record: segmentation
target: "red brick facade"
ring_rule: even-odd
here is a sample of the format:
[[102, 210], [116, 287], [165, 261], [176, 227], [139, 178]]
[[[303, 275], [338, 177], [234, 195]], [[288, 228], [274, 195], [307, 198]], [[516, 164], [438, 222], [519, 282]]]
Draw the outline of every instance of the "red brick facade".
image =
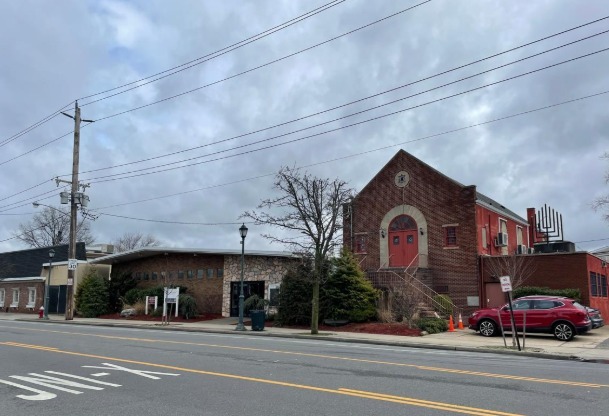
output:
[[[356, 254], [364, 271], [371, 272], [389, 268], [391, 260], [388, 224], [394, 217], [403, 213], [412, 217], [417, 224], [418, 262], [419, 274], [425, 273], [428, 284], [437, 292], [449, 293], [454, 303], [459, 307], [467, 310], [467, 297], [478, 297], [480, 293], [478, 273], [478, 262], [476, 220], [476, 186], [463, 186], [405, 152], [400, 150], [362, 190], [345, 209], [344, 232], [344, 245], [357, 252], [356, 243], [365, 239], [365, 251]], [[447, 227], [456, 229], [456, 245], [447, 245], [446, 232]], [[404, 187], [400, 180], [405, 171], [407, 180]]]
[[[528, 256], [531, 261], [530, 266], [533, 271], [530, 277], [524, 282], [524, 286], [545, 287], [556, 289], [580, 289], [582, 304], [599, 309], [604, 316], [609, 316], [609, 295], [605, 286], [598, 285], [596, 293], [593, 293], [590, 281], [592, 272], [594, 278], [605, 276], [604, 280], [598, 279], [597, 282], [606, 282], [609, 270], [606, 263], [601, 259], [591, 254], [584, 252], [576, 252], [572, 253], [558, 253], [536, 254]], [[485, 287], [496, 283], [497, 279], [493, 277], [488, 267], [484, 266], [483, 282]], [[483, 259], [486, 264], [497, 260], [496, 256]]]
[[[449, 294], [454, 304], [465, 313], [483, 306], [497, 306], [505, 301], [496, 277], [479, 269], [487, 267], [483, 263], [499, 256], [519, 254], [533, 259], [532, 267], [535, 271], [524, 284], [528, 286], [544, 286], [552, 288], [580, 288], [583, 303], [597, 308], [609, 317], [609, 298], [605, 295], [608, 276], [607, 265], [601, 259], [587, 253], [574, 253], [528, 254], [530, 246], [539, 240], [530, 234], [535, 226], [534, 215], [532, 224], [492, 199], [476, 192], [475, 186], [464, 186], [451, 179], [401, 149], [344, 209], [344, 246], [352, 250], [372, 282], [381, 288], [388, 280], [383, 276], [399, 273], [416, 270], [416, 277], [436, 292]], [[534, 214], [534, 209], [529, 209], [527, 215]], [[405, 237], [412, 246], [404, 245]], [[406, 247], [403, 255], [398, 247]], [[592, 278], [598, 288], [591, 286]], [[400, 223], [398, 218], [407, 218]], [[396, 224], [405, 224], [401, 229]], [[592, 297], [593, 289], [598, 293]]]
[[[39, 309], [44, 303], [44, 282], [40, 282], [38, 278], [36, 281], [13, 281], [9, 280], [0, 282], [0, 292], [4, 291], [4, 301], [1, 310], [6, 312], [23, 313], [37, 313]], [[30, 303], [29, 295], [31, 287], [35, 292], [34, 302]], [[19, 297], [18, 302], [15, 303], [13, 298], [14, 290], [19, 290]], [[2, 294], [0, 293], [0, 300], [2, 300]]]
[[[170, 284], [186, 287], [187, 293], [195, 298], [200, 313], [221, 313], [222, 305], [224, 262], [224, 255], [181, 253], [170, 253], [166, 254], [113, 265], [112, 270], [112, 276], [119, 276], [124, 273], [132, 273], [138, 281], [138, 287], [143, 288], [159, 286]], [[161, 298], [158, 303], [163, 303]]]

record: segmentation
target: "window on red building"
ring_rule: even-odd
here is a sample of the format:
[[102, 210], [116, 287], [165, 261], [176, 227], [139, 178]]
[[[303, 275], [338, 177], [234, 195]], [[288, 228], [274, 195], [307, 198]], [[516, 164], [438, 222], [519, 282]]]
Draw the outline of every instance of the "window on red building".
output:
[[601, 281], [601, 296], [604, 297], [608, 297], [607, 281], [607, 277], [604, 275], [602, 275], [601, 278], [600, 283]]
[[354, 253], [362, 254], [367, 253], [367, 235], [365, 234], [356, 234], [354, 238], [355, 239], [354, 244]]
[[591, 296], [597, 297], [599, 292], [598, 291], [597, 274], [594, 272], [590, 272], [590, 284]]
[[445, 226], [444, 229], [445, 238], [444, 241], [445, 246], [449, 247], [453, 246], [457, 246], [457, 227], [455, 226]]

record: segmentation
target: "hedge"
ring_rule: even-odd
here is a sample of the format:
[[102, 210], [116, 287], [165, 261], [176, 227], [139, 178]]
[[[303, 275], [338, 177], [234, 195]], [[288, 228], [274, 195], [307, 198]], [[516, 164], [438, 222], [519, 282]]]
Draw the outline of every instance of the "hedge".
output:
[[581, 301], [581, 293], [580, 289], [568, 288], [570, 289], [551, 289], [547, 287], [529, 287], [525, 286], [514, 289], [513, 293], [513, 297], [517, 298], [525, 296], [537, 295], [552, 296], [562, 296], [566, 297], [571, 298], [577, 301]]

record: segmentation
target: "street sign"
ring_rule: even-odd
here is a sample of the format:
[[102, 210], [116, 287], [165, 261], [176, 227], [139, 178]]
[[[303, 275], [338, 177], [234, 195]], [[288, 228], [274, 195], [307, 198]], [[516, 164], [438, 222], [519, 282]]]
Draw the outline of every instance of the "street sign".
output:
[[77, 259], [68, 259], [68, 270], [76, 270], [77, 268]]
[[501, 286], [502, 292], [510, 292], [512, 291], [512, 287], [511, 283], [510, 276], [501, 276], [499, 278]]
[[75, 279], [71, 278], [68, 278], [67, 281], [67, 285], [69, 286], [73, 286], [73, 280]]

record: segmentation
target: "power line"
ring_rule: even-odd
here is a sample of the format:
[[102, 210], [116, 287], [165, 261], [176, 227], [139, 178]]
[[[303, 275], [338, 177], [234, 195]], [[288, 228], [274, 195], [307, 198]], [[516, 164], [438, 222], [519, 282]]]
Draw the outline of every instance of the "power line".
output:
[[[609, 90], [568, 100], [525, 111], [469, 125], [401, 142], [388, 145], [373, 149], [323, 161], [301, 166], [298, 168], [306, 168], [328, 163], [336, 162], [355, 157], [364, 155], [383, 150], [416, 142], [430, 139], [457, 132], [521, 116], [588, 99], [609, 93]], [[154, 197], [141, 200], [105, 206], [91, 209], [93, 211], [146, 202], [192, 193], [215, 188], [220, 188], [226, 186], [276, 175], [274, 172], [233, 181], [221, 184], [211, 185], [196, 189]]]
[[589, 240], [577, 241], [573, 243], [583, 243], [592, 242], [605, 241], [609, 240], [609, 236], [608, 238], [604, 238], [598, 239]]
[[[198, 146], [162, 155], [116, 165], [88, 170], [79, 173], [83, 174], [90, 173], [146, 162], [187, 152], [230, 141], [281, 126], [299, 121], [378, 96], [390, 92], [416, 84], [465, 67], [497, 56], [533, 43], [533, 42], [527, 44], [463, 65], [400, 86], [344, 104], [312, 114], [268, 127]], [[606, 30], [529, 56], [447, 83], [441, 85], [433, 88], [360, 111], [327, 121], [262, 140], [253, 142], [236, 148], [243, 147], [282, 137], [307, 130], [347, 118], [393, 104], [400, 101], [470, 79], [498, 69], [524, 61], [541, 55], [609, 32], [609, 30]], [[191, 158], [147, 168], [141, 168], [144, 170], [181, 163], [202, 157], [202, 156]], [[113, 176], [118, 176], [122, 174], [116, 174]]]
[[[199, 87], [150, 103], [130, 109], [104, 117], [95, 120], [98, 122], [119, 116], [177, 98], [202, 89], [228, 80], [248, 73], [273, 64], [333, 41], [391, 18], [425, 4], [433, 0], [427, 0], [390, 15], [337, 36], [304, 49], [266, 63], [250, 69]], [[70, 134], [68, 133], [27, 152], [0, 163], [0, 166], [40, 149]]]
[[[410, 86], [475, 64], [543, 41], [599, 22], [608, 19], [609, 15], [547, 36], [546, 36], [506, 50], [441, 72], [409, 83], [405, 84], [365, 97], [318, 112], [285, 122], [260, 129], [215, 142], [149, 158], [108, 167], [84, 171], [80, 173], [90, 173], [144, 162], [158, 159], [194, 150], [230, 140], [243, 137], [267, 130], [299, 121], [344, 107], [376, 97], [386, 93]], [[26, 153], [27, 154], [58, 140], [73, 132], [69, 132], [38, 148], [32, 150]], [[0, 201], [5, 200], [41, 185], [40, 184], [2, 199]], [[24, 155], [21, 155], [1, 163], [0, 165], [7, 163]], [[601, 32], [595, 35], [577, 40], [580, 41], [605, 33]], [[571, 43], [563, 45], [564, 47]]]
[[63, 138], [72, 134], [73, 134], [73, 130], [72, 130], [54, 139], [28, 151], [6, 160], [2, 162], [0, 162], [0, 166], [4, 165], [10, 162], [20, 158], [34, 152], [55, 142]]
[[433, 0], [427, 0], [377, 20], [324, 41], [274, 60], [268, 62], [230, 76], [178, 94], [150, 103], [97, 119], [97, 121], [100, 121], [112, 118], [135, 111], [177, 98], [208, 87], [246, 74], [271, 65], [284, 60], [326, 44], [343, 37], [377, 24], [383, 21], [394, 17], [427, 3]]
[[[482, 122], [429, 135], [389, 145], [332, 159], [301, 166], [298, 168], [306, 168], [347, 159], [411, 143], [429, 139], [472, 128], [540, 111], [572, 103], [606, 94], [609, 93], [609, 90], [572, 99], [525, 111]], [[98, 211], [99, 214], [109, 216], [115, 216], [120, 218], [133, 219], [137, 219], [135, 218], [99, 212], [99, 210], [157, 200], [201, 191], [214, 188], [218, 188], [257, 179], [264, 177], [274, 176], [277, 173], [270, 173], [220, 184], [212, 185], [196, 189], [149, 198], [141, 200], [112, 205], [91, 209], [91, 211]], [[580, 241], [576, 243], [602, 241], [606, 239], [594, 240]], [[26, 215], [24, 214], [0, 214], [1, 215]], [[0, 242], [7, 241], [17, 237], [13, 237], [5, 240], [0, 240]], [[136, 220], [149, 221], [143, 219]], [[154, 222], [157, 220], [149, 220]], [[43, 200], [48, 198], [38, 199]]]
[[0, 199], [0, 201], [3, 201], [11, 198], [15, 196], [19, 195], [28, 191], [36, 188], [41, 186], [53, 179], [48, 179], [44, 181], [39, 183], [39, 184], [32, 186], [21, 191], [8, 196], [9, 197], [7, 197]]
[[[393, 115], [416, 108], [424, 106], [450, 98], [468, 93], [473, 91], [504, 82], [546, 69], [605, 51], [609, 48], [606, 48], [601, 50], [564, 61], [515, 76], [489, 84], [448, 96], [415, 106], [400, 110], [373, 118], [319, 133], [292, 140], [286, 142], [228, 156], [200, 162], [194, 164], [166, 169], [118, 178], [102, 180], [98, 180], [92, 183], [98, 183], [130, 178], [133, 177], [168, 171], [210, 162], [234, 157], [259, 151], [287, 144], [339, 130], [368, 122]], [[19, 201], [2, 207], [1, 208], [15, 209], [18, 206], [11, 206], [26, 201], [31, 201], [31, 199]], [[117, 175], [108, 175], [100, 178], [93, 178], [93, 180], [114, 176]], [[40, 195], [45, 195], [54, 191], [50, 191]], [[603, 92], [592, 96], [607, 93]], [[124, 175], [127, 173], [117, 174], [118, 175]], [[573, 101], [576, 101], [581, 99], [577, 99]]]
[[[174, 70], [187, 66], [187, 67], [149, 82], [119, 93], [121, 94], [130, 90], [164, 78], [205, 62], [253, 42], [259, 40], [276, 32], [282, 30], [317, 14], [327, 10], [346, 1], [347, 0], [334, 0], [317, 8], [250, 37], [216, 51], [182, 64], [157, 73], [147, 77], [103, 91], [80, 98], [79, 100], [90, 98], [150, 79]], [[0, 142], [0, 147], [26, 134], [49, 121], [59, 114], [59, 113], [72, 105], [77, 100], [73, 100], [61, 108], [21, 131]], [[196, 62], [229, 49], [233, 49], [193, 65], [189, 65]], [[87, 103], [82, 106], [111, 97], [104, 97], [104, 98]], [[235, 47], [240, 44], [241, 46]]]
[[[228, 225], [238, 225], [243, 223], [243, 221], [235, 222], [206, 223], [198, 222], [185, 222], [177, 221], [161, 220], [147, 219], [125, 216], [117, 215], [99, 212], [99, 215], [101, 215], [120, 218], [134, 220], [139, 221], [159, 223], [169, 224], [188, 225], [203, 225], [207, 226]], [[255, 222], [248, 222], [248, 224], [252, 224]]]
[[[227, 156], [194, 163], [188, 165], [175, 167], [131, 175], [130, 174], [172, 165], [204, 157], [207, 157], [237, 149], [246, 147], [268, 141], [294, 133], [294, 132], [287, 133], [280, 135], [235, 147], [184, 160], [131, 171], [85, 179], [93, 183], [98, 183], [124, 179], [152, 174], [190, 167], [215, 161], [222, 160], [281, 146], [314, 137], [377, 120], [448, 99], [512, 80], [580, 59], [594, 55], [609, 50], [609, 48], [605, 48], [600, 50], [563, 61], [491, 83], [424, 103], [374, 117], [368, 119], [332, 129], [280, 143], [267, 146], [256, 149]], [[310, 127], [309, 128], [333, 122], [346, 117], [342, 117]], [[369, 109], [348, 115], [350, 116], [361, 113], [371, 110]], [[419, 95], [429, 91], [425, 91], [411, 96]], [[395, 101], [399, 101], [411, 97], [409, 96]], [[116, 177], [122, 175], [130, 175], [117, 178]], [[436, 89], [441, 87], [437, 87], [430, 90]], [[383, 105], [372, 108], [381, 107]]]
[[[4, 206], [0, 206], [0, 213], [6, 211], [24, 206], [30, 205], [33, 201], [37, 200], [40, 201], [48, 199], [57, 196], [55, 195], [48, 196], [44, 198], [39, 198], [41, 197], [57, 191], [58, 190], [54, 189], [44, 193], [22, 200]], [[17, 204], [24, 202], [24, 204], [20, 205]], [[12, 206], [14, 205], [19, 205], [17, 206]]]
[[[274, 33], [282, 30], [342, 3], [347, 0], [335, 0], [320, 7], [290, 20], [265, 31], [233, 44], [203, 56], [161, 72], [155, 74], [105, 91], [80, 98], [80, 100], [103, 94], [141, 82], [152, 78], [156, 78], [149, 81], [119, 92], [91, 101], [81, 105], [82, 107], [113, 97], [141, 87], [168, 77], [191, 68], [228, 53], [254, 42], [262, 39]], [[164, 74], [166, 74], [157, 78], [154, 77]]]
[[0, 142], [0, 147], [1, 147], [13, 141], [26, 134], [49, 121], [59, 114], [64, 110], [74, 103], [72, 100], [71, 102], [54, 112], [35, 123], [7, 138]]

